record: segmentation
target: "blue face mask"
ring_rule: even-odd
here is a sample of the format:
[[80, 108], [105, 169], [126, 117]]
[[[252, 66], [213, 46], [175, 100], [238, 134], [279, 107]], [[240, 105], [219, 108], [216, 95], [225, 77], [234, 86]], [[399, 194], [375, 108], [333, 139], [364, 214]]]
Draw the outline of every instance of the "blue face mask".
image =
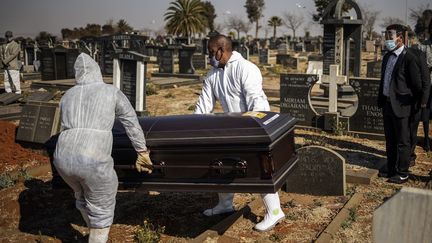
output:
[[219, 66], [219, 62], [215, 57], [214, 55], [213, 57], [209, 58], [210, 65], [214, 67], [214, 68], [218, 68]]
[[395, 40], [387, 40], [385, 41], [385, 45], [387, 49], [387, 50], [391, 51], [395, 49], [396, 48], [396, 44]]

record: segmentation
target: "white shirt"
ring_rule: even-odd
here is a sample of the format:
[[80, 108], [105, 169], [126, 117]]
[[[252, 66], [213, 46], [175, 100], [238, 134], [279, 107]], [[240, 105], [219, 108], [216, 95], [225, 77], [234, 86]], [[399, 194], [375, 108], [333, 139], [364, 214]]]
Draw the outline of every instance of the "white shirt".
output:
[[393, 52], [389, 57], [387, 61], [386, 67], [384, 75], [384, 80], [383, 93], [385, 96], [389, 96], [389, 92], [392, 75], [394, 68], [399, 56], [402, 52], [405, 46], [403, 44], [402, 46], [395, 50]]
[[262, 88], [262, 76], [260, 70], [256, 65], [245, 59], [238, 52], [233, 51], [232, 55], [223, 69], [219, 68], [212, 68], [208, 73], [203, 84], [202, 92], [196, 105], [195, 114], [203, 114], [210, 113], [213, 111], [216, 99], [220, 102], [224, 112], [268, 111], [271, 110], [266, 96]]

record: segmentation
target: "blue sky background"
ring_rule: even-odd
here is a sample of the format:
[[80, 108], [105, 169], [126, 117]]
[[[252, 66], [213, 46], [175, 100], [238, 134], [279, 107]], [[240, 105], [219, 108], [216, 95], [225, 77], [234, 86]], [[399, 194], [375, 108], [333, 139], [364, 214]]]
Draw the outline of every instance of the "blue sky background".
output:
[[[55, 35], [59, 35], [62, 28], [82, 27], [89, 23], [105, 24], [110, 19], [114, 19], [115, 22], [123, 18], [133, 27], [138, 30], [146, 29], [161, 30], [164, 25], [163, 16], [171, 0], [1, 0], [2, 10], [0, 17], [0, 36], [3, 36], [6, 30], [12, 30], [15, 36], [33, 37], [41, 31], [47, 31]], [[320, 34], [322, 30], [319, 25], [310, 23], [309, 18], [310, 14], [316, 11], [313, 0], [265, 0], [265, 12], [264, 10], [263, 26], [272, 15], [282, 16], [284, 12], [294, 12], [305, 15], [305, 24], [299, 28], [297, 35], [303, 35], [303, 30], [306, 25], [310, 26], [310, 30], [313, 35]], [[405, 20], [406, 12], [406, 4], [408, 8], [415, 9], [419, 6], [428, 4], [431, 0], [358, 0], [357, 3], [381, 11], [380, 18], [391, 16]], [[210, 0], [215, 7], [217, 16], [215, 22], [221, 24], [231, 15], [239, 16], [247, 20], [246, 12], [244, 6], [246, 0]], [[291, 34], [291, 30], [281, 27], [277, 34]], [[261, 28], [259, 36], [264, 37], [265, 30]], [[375, 29], [379, 31], [380, 20]], [[297, 3], [305, 7], [306, 8], [298, 8]], [[254, 28], [248, 33], [254, 35]], [[273, 35], [270, 29], [267, 34]], [[408, 18], [408, 24], [413, 24]], [[432, 8], [432, 4], [428, 7]]]

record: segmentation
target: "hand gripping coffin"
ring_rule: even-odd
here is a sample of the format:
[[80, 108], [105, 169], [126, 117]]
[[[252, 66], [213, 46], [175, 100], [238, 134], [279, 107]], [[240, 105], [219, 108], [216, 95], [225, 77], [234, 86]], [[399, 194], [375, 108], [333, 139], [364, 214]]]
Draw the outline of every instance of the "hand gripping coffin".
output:
[[[293, 169], [297, 162], [294, 140], [294, 131], [295, 119], [289, 115], [270, 112], [249, 112], [243, 113], [208, 114], [204, 115], [184, 115], [153, 117], [140, 117], [139, 121], [145, 133], [147, 144], [151, 152], [150, 156], [154, 164], [153, 174], [140, 173], [136, 171], [135, 166], [136, 154], [121, 124], [117, 121], [113, 128], [113, 145], [112, 156], [114, 160], [114, 166], [119, 178], [120, 185], [124, 187], [141, 187], [146, 190], [167, 191], [195, 191], [228, 192], [271, 193], [280, 189]], [[53, 146], [48, 145], [50, 151], [54, 151]], [[54, 137], [50, 142], [56, 142]]]

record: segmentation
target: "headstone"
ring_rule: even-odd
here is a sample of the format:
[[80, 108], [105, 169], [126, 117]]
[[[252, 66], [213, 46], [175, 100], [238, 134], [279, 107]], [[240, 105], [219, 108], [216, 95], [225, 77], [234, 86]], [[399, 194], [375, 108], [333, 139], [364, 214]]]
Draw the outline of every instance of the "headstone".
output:
[[174, 51], [173, 49], [165, 48], [160, 48], [159, 51], [158, 61], [159, 63], [159, 73], [174, 73]]
[[203, 54], [195, 54], [192, 56], [192, 60], [194, 68], [199, 69], [207, 69], [207, 62], [208, 60], [207, 55]]
[[7, 105], [12, 103], [20, 99], [22, 96], [21, 94], [11, 93], [2, 93], [4, 94], [0, 94], [0, 104], [3, 105]]
[[259, 63], [262, 64], [268, 64], [269, 62], [270, 54], [269, 49], [265, 48], [263, 49], [259, 49]]
[[375, 41], [368, 40], [367, 39], [365, 43], [366, 47], [366, 52], [375, 52]]
[[243, 57], [244, 58], [247, 60], [249, 60], [249, 48], [245, 45], [241, 45], [240, 49], [240, 53]]
[[323, 62], [323, 56], [321, 55], [311, 54], [309, 55], [308, 56], [308, 61], [318, 61]]
[[319, 76], [321, 76], [323, 73], [323, 62], [321, 61], [308, 61], [308, 65], [306, 73], [309, 74], [315, 74]]
[[196, 48], [194, 47], [187, 47], [183, 46], [182, 48], [178, 50], [179, 54], [179, 73], [186, 74], [194, 74], [195, 72], [195, 70], [192, 61], [192, 57], [194, 54]]
[[34, 92], [29, 96], [26, 99], [26, 101], [38, 101], [45, 102], [50, 100], [54, 97], [54, 93], [45, 91], [37, 91], [35, 92]]
[[324, 27], [323, 48], [323, 55], [324, 59], [323, 62], [323, 73], [325, 74], [329, 74], [329, 71], [330, 65], [335, 63], [335, 31], [333, 26], [326, 26]]
[[276, 63], [294, 69], [298, 70], [298, 63], [299, 65], [298, 59], [287, 54], [277, 54], [276, 57]]
[[54, 80], [69, 79], [73, 79], [75, 76], [74, 64], [79, 54], [78, 49], [69, 49], [59, 46], [55, 48], [43, 48], [41, 55], [41, 80]]
[[284, 191], [291, 193], [298, 193], [323, 196], [341, 196], [346, 194], [345, 162], [345, 159], [340, 154], [328, 148], [319, 146], [306, 146], [297, 150], [299, 160], [296, 167], [293, 172], [289, 175], [285, 186]]
[[380, 207], [375, 210], [373, 217], [373, 226], [372, 228], [373, 242], [386, 243], [427, 242], [432, 242], [432, 191], [428, 190], [409, 187], [404, 187], [392, 197], [383, 203]]
[[113, 85], [121, 90], [125, 95], [131, 103], [134, 108], [139, 115], [143, 115], [145, 113], [146, 101], [145, 89], [146, 77], [146, 67], [149, 57], [137, 52], [129, 51], [125, 51], [115, 56], [114, 60], [113, 81]]
[[300, 42], [297, 42], [294, 47], [294, 51], [297, 52], [304, 52], [304, 44]]
[[347, 77], [339, 74], [339, 65], [330, 65], [330, 75], [322, 75], [321, 79], [322, 83], [326, 84], [330, 84], [329, 93], [329, 112], [337, 112], [337, 102], [338, 90], [337, 85], [343, 85], [347, 83]]
[[288, 54], [288, 45], [285, 43], [281, 43], [278, 47], [278, 54]]
[[349, 81], [350, 84], [354, 89], [357, 94], [358, 98], [358, 107], [356, 112], [350, 119], [350, 130], [353, 131], [368, 133], [383, 134], [384, 132], [383, 117], [381, 109], [377, 105], [377, 99], [379, 90], [380, 80], [378, 79], [356, 78], [350, 78]]
[[297, 74], [281, 74], [280, 81], [280, 113], [289, 113], [298, 120], [298, 125], [315, 126], [316, 122], [316, 113], [313, 111], [309, 101], [309, 95], [311, 87], [316, 83], [318, 79], [317, 75]]
[[17, 140], [22, 141], [38, 143], [44, 143], [53, 135], [59, 132], [60, 111], [57, 103], [53, 103], [31, 102], [23, 106], [21, 116], [20, 122], [16, 138]]
[[367, 62], [367, 77], [372, 78], [380, 78], [381, 76], [381, 69], [382, 61], [370, 61], [372, 62]]

